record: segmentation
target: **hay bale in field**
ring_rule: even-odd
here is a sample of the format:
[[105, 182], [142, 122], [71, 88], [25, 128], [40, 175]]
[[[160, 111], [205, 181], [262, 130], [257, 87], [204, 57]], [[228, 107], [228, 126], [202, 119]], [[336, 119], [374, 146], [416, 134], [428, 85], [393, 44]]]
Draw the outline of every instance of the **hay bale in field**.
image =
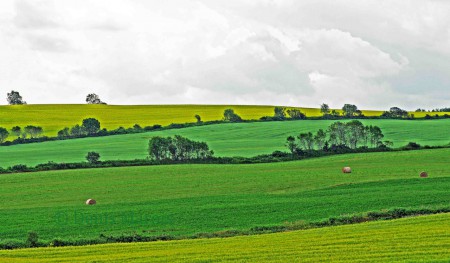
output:
[[342, 172], [345, 173], [351, 173], [351, 168], [349, 167], [344, 167], [343, 169], [342, 167]]
[[89, 199], [86, 201], [86, 205], [95, 205], [96, 203], [97, 202], [93, 199]]
[[428, 177], [428, 173], [424, 171], [423, 170], [420, 174], [420, 177], [423, 178], [427, 178]]

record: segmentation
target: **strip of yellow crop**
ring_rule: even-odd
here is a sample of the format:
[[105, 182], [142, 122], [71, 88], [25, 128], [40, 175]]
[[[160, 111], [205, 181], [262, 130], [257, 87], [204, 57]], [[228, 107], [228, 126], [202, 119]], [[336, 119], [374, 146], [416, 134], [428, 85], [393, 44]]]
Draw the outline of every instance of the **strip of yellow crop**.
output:
[[[258, 119], [264, 116], [273, 116], [274, 106], [236, 105], [121, 105], [61, 105], [56, 104], [52, 105], [26, 105], [0, 106], [0, 126], [9, 129], [15, 126], [20, 126], [33, 125], [42, 126], [46, 135], [55, 136], [57, 132], [65, 127], [70, 127], [81, 122], [83, 118], [94, 117], [100, 120], [103, 128], [111, 129], [115, 129], [119, 127], [130, 127], [137, 123], [142, 126], [155, 125], [153, 124], [167, 125], [173, 123], [178, 123], [195, 122], [196, 120], [194, 116], [198, 114], [204, 121], [221, 120], [223, 116], [223, 111], [228, 108], [232, 108], [244, 119]], [[298, 108], [309, 117], [314, 117], [321, 116], [320, 109], [316, 108]], [[362, 111], [367, 116], [377, 116], [381, 115], [382, 111]], [[430, 113], [414, 113], [416, 117], [422, 117]]]
[[0, 259], [11, 262], [109, 262], [113, 261], [122, 262], [229, 262], [233, 261], [264, 262], [338, 262], [348, 261], [365, 262], [448, 262], [450, 258], [450, 213], [389, 221], [382, 221], [351, 225], [255, 236], [248, 236], [219, 239], [209, 239], [143, 243], [119, 244], [113, 244], [78, 247], [48, 248], [28, 249], [8, 251], [0, 251]]

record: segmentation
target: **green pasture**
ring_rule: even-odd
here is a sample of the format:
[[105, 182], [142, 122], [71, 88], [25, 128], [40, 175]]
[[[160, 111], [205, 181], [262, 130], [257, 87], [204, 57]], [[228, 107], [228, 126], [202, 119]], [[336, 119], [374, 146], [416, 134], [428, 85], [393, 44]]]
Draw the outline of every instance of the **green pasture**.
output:
[[[286, 137], [290, 135], [297, 135], [302, 132], [315, 132], [320, 128], [325, 129], [334, 121], [322, 120], [303, 120], [301, 121], [239, 123], [220, 124], [187, 128], [143, 133], [68, 140], [0, 147], [0, 167], [6, 167], [17, 164], [34, 165], [50, 161], [59, 162], [78, 162], [85, 161], [86, 154], [90, 151], [100, 152], [101, 160], [134, 159], [144, 159], [147, 155], [148, 141], [153, 136], [170, 136], [178, 134], [196, 140], [206, 141], [216, 156], [243, 156], [247, 157], [262, 154], [269, 154], [276, 150], [286, 151], [285, 145]], [[366, 125], [376, 125], [382, 128], [385, 135], [384, 140], [394, 141], [394, 147], [400, 147], [405, 145], [409, 142], [416, 142], [422, 145], [448, 145], [450, 141], [450, 118], [441, 120], [361, 120]]]
[[[406, 208], [448, 206], [450, 198], [450, 169], [449, 162], [450, 149], [343, 155], [291, 162], [264, 164], [238, 165], [178, 165], [72, 170], [0, 175], [0, 243], [6, 239], [25, 240], [28, 231], [36, 231], [42, 240], [58, 239], [97, 238], [100, 234], [111, 235], [129, 234], [186, 236], [201, 232], [211, 232], [234, 229], [244, 230], [257, 226], [270, 226], [303, 220], [307, 222], [352, 213], [401, 207]], [[342, 166], [352, 166], [353, 174], [341, 174]], [[87, 206], [83, 203], [89, 198], [95, 198], [98, 203], [94, 206]], [[419, 173], [424, 170], [430, 173], [430, 178], [419, 178]]]

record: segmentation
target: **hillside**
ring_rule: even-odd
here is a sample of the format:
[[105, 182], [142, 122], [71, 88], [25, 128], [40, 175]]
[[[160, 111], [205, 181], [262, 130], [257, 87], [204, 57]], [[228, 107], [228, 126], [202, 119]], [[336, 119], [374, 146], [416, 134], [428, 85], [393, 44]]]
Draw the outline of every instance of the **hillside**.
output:
[[[257, 226], [278, 225], [299, 220], [314, 221], [345, 214], [400, 207], [408, 208], [446, 206], [450, 197], [450, 169], [448, 165], [449, 149], [408, 152], [353, 154], [282, 163], [242, 165], [178, 165], [54, 171], [19, 174], [4, 174], [0, 176], [0, 211], [0, 232], [3, 239], [24, 240], [28, 231], [36, 231], [43, 240], [55, 238], [96, 238], [101, 234], [139, 233], [145, 235], [167, 234], [176, 236], [233, 229], [244, 230]], [[92, 197], [99, 203], [95, 206], [85, 206], [84, 201]], [[342, 174], [341, 167], [350, 165], [354, 172], [346, 175]], [[423, 170], [429, 171], [430, 178], [424, 179], [417, 175]], [[135, 218], [130, 222], [122, 218]]]
[[[84, 118], [94, 117], [100, 120], [104, 128], [111, 129], [115, 129], [121, 126], [126, 127], [130, 127], [136, 124], [143, 126], [158, 124], [165, 125], [173, 123], [184, 123], [197, 121], [194, 117], [196, 114], [200, 115], [203, 121], [220, 120], [223, 118], [223, 111], [228, 108], [232, 108], [244, 119], [258, 119], [263, 116], [273, 116], [273, 112], [274, 106], [230, 105], [116, 105], [92, 105], [78, 104], [74, 105], [62, 104], [54, 104], [50, 105], [28, 105], [0, 106], [0, 126], [9, 129], [15, 126], [23, 127], [27, 125], [33, 125], [42, 126], [46, 135], [55, 137], [57, 132], [65, 127], [71, 127], [76, 124], [81, 122]], [[316, 108], [298, 108], [309, 117], [320, 116], [320, 110]], [[377, 116], [381, 115], [382, 111], [370, 111], [364, 110], [363, 113], [367, 116]], [[414, 113], [416, 117], [422, 117], [429, 113]], [[437, 113], [441, 115], [446, 113]]]
[[[0, 156], [2, 156], [0, 167], [6, 167], [17, 164], [34, 165], [50, 161], [59, 162], [77, 162], [84, 161], [87, 152], [92, 151], [100, 152], [102, 160], [121, 159], [142, 159], [147, 156], [148, 140], [153, 136], [166, 136], [178, 134], [197, 140], [206, 141], [217, 156], [253, 156], [264, 153], [269, 154], [276, 150], [286, 151], [285, 144], [286, 137], [290, 135], [296, 135], [302, 132], [315, 132], [320, 128], [325, 129], [334, 121], [322, 120], [304, 120], [300, 121], [241, 123], [221, 124], [144, 133], [91, 138], [78, 139], [0, 147]], [[409, 142], [415, 142], [425, 145], [446, 145], [450, 143], [450, 118], [441, 120], [419, 120], [415, 121], [397, 120], [363, 120], [364, 125], [375, 125], [380, 126], [386, 136], [384, 140], [394, 141], [394, 147], [400, 147], [405, 145]]]
[[0, 260], [11, 262], [109, 262], [113, 261], [128, 262], [233, 262], [293, 262], [300, 259], [304, 262], [335, 262], [340, 261], [369, 262], [448, 262], [450, 258], [449, 242], [450, 234], [450, 214], [442, 214], [401, 219], [390, 221], [382, 221], [351, 225], [264, 235], [236, 237], [223, 239], [218, 238], [210, 239], [124, 244], [113, 244], [78, 247], [48, 248], [28, 249], [8, 251], [0, 251]]

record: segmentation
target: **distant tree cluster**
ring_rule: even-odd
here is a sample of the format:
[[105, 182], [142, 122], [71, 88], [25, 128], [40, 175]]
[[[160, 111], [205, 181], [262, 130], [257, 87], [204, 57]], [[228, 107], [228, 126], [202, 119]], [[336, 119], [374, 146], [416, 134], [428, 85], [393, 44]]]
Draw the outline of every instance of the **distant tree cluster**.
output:
[[100, 97], [96, 94], [94, 93], [90, 93], [92, 94], [88, 94], [86, 98], [86, 103], [89, 104], [106, 104], [105, 102], [101, 101]]
[[14, 136], [21, 139], [25, 139], [30, 138], [32, 139], [41, 137], [43, 133], [44, 132], [42, 127], [38, 126], [30, 125], [28, 125], [22, 129], [21, 127], [17, 126], [16, 126], [11, 129], [11, 133], [6, 129], [7, 128], [0, 127], [0, 143], [1, 143], [5, 142], [8, 137], [12, 134]]
[[381, 116], [381, 117], [390, 118], [407, 118], [411, 117], [407, 111], [399, 108], [400, 107], [391, 107], [389, 111], [385, 111]]
[[77, 137], [83, 136], [86, 135], [92, 135], [97, 133], [100, 131], [101, 125], [99, 121], [97, 119], [93, 118], [88, 118], [83, 120], [81, 125], [77, 124], [71, 128], [66, 127], [58, 132], [58, 137], [63, 138], [72, 136]]
[[383, 143], [381, 140], [385, 137], [384, 136], [380, 128], [376, 126], [364, 126], [359, 120], [354, 120], [347, 123], [337, 122], [330, 125], [326, 131], [320, 129], [314, 134], [310, 132], [306, 133], [300, 133], [297, 137], [289, 136], [286, 141], [286, 146], [292, 154], [301, 151], [322, 150], [326, 150], [332, 147], [347, 147], [351, 149], [355, 149], [359, 147], [369, 147], [392, 146], [392, 142], [387, 142]]
[[428, 111], [424, 109], [419, 108], [419, 109], [416, 110], [416, 112], [450, 112], [450, 108], [448, 107], [444, 107], [446, 108], [437, 108], [432, 110], [428, 110]]
[[204, 142], [193, 141], [187, 138], [177, 135], [173, 137], [162, 137], [158, 136], [154, 137], [149, 140], [149, 158], [152, 160], [165, 160], [182, 161], [196, 159], [205, 159], [209, 158], [213, 156], [213, 151], [209, 149], [208, 145]]
[[26, 104], [22, 97], [19, 93], [19, 92], [13, 90], [9, 93], [7, 93], [7, 100], [9, 105], [21, 105]]
[[226, 109], [224, 112], [223, 120], [227, 122], [242, 122], [242, 118], [237, 114], [235, 113], [233, 109]]

